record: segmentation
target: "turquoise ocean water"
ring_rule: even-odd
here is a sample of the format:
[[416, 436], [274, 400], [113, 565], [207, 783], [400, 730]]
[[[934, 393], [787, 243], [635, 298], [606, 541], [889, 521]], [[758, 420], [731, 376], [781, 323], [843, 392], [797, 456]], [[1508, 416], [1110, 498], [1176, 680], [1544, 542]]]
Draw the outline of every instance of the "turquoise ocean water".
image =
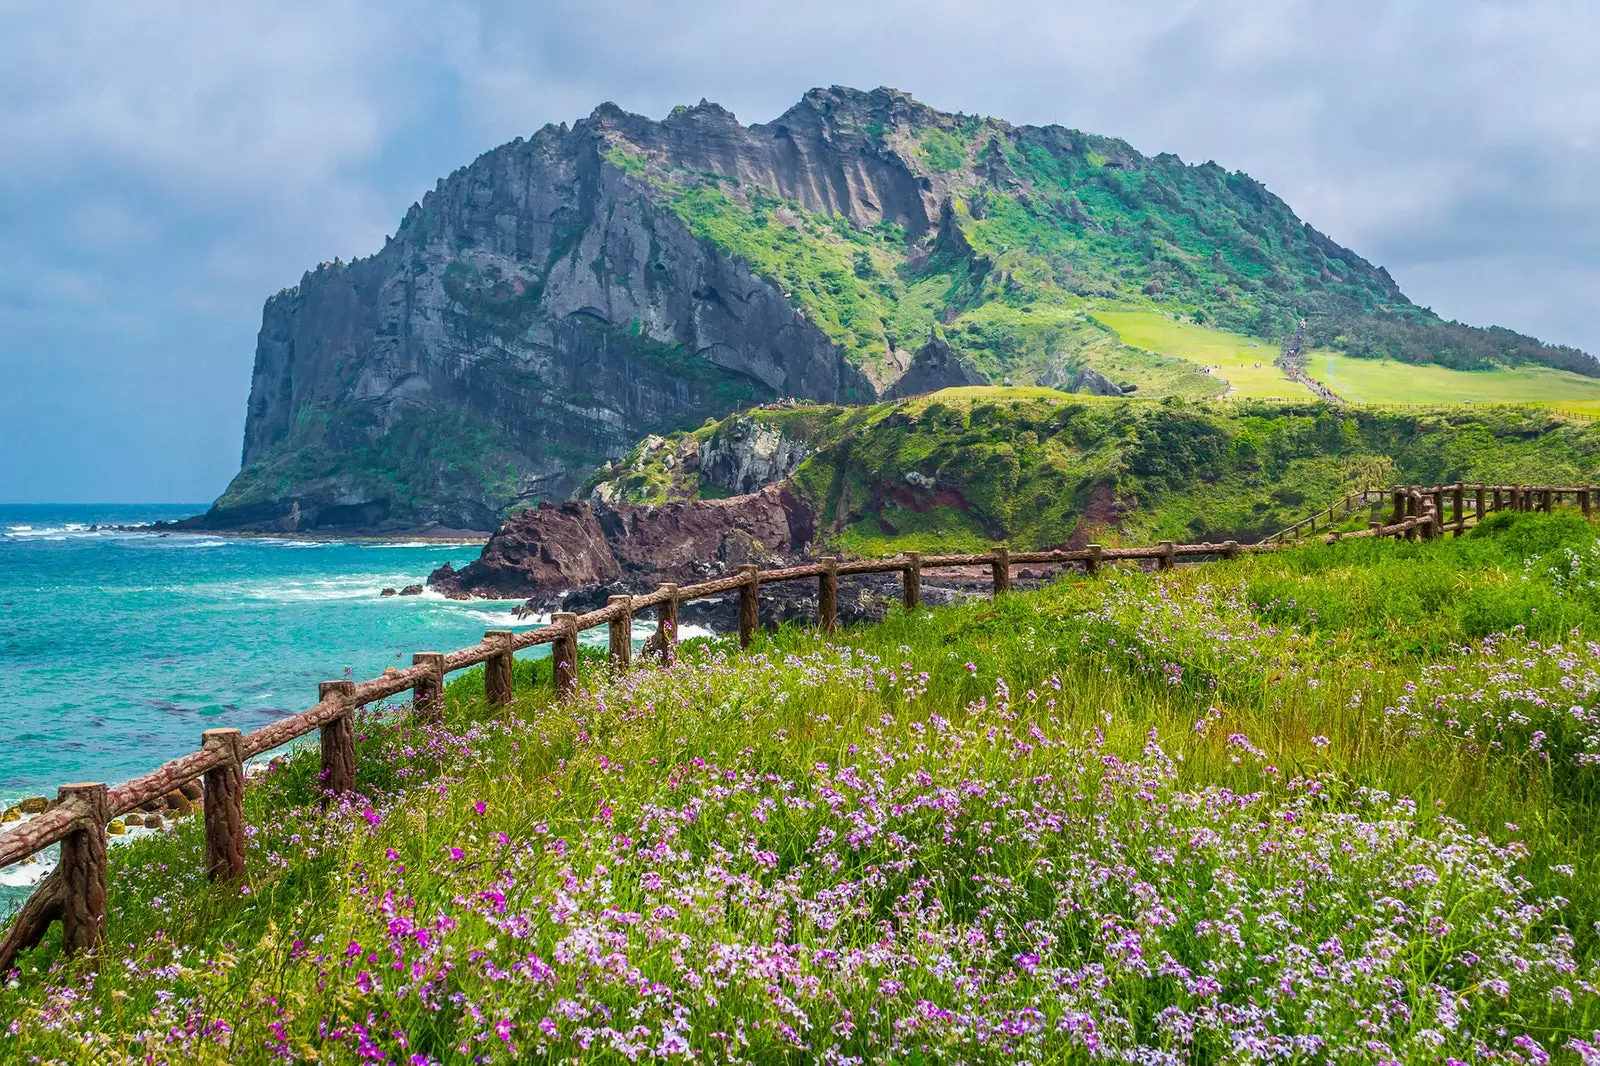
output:
[[117, 783], [197, 747], [204, 729], [233, 726], [247, 731], [316, 703], [318, 681], [352, 676], [360, 681], [409, 662], [414, 650], [447, 651], [474, 643], [490, 628], [522, 629], [536, 621], [515, 619], [510, 601], [451, 602], [434, 595], [380, 598], [382, 587], [418, 583], [447, 560], [459, 567], [477, 557], [477, 545], [257, 539], [89, 531], [91, 525], [144, 523], [199, 513], [203, 505], [0, 506], [0, 801], [54, 793], [62, 782], [95, 780]]

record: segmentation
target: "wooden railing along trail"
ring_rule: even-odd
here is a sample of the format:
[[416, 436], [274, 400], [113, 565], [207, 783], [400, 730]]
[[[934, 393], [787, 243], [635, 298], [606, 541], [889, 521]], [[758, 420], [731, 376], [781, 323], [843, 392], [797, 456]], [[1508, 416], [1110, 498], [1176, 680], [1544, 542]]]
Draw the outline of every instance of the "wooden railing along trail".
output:
[[[64, 949], [69, 954], [93, 950], [106, 936], [107, 823], [202, 777], [206, 871], [212, 881], [238, 880], [244, 873], [243, 768], [245, 761], [320, 730], [323, 786], [333, 795], [354, 790], [356, 764], [352, 717], [358, 708], [411, 690], [415, 714], [437, 716], [442, 709], [444, 678], [452, 672], [484, 664], [486, 702], [499, 707], [511, 703], [514, 652], [544, 644], [552, 645], [554, 686], [560, 696], [571, 692], [578, 680], [578, 635], [587, 629], [608, 625], [610, 664], [619, 669], [630, 664], [632, 616], [654, 608], [664, 641], [663, 659], [674, 659], [679, 603], [737, 591], [739, 641], [748, 646], [758, 625], [758, 595], [763, 583], [817, 579], [819, 627], [832, 633], [837, 623], [837, 582], [841, 576], [900, 572], [906, 608], [918, 607], [924, 569], [989, 565], [995, 595], [1008, 591], [1013, 566], [1025, 564], [1079, 564], [1090, 575], [1112, 561], [1152, 561], [1158, 569], [1170, 569], [1178, 558], [1217, 556], [1227, 559], [1282, 547], [1299, 525], [1262, 544], [1162, 542], [1154, 547], [1011, 552], [1003, 545], [983, 554], [923, 555], [912, 551], [890, 559], [842, 561], [832, 558], [766, 572], [747, 564], [735, 575], [688, 586], [665, 584], [646, 596], [612, 596], [606, 607], [583, 614], [555, 613], [547, 625], [524, 632], [490, 630], [478, 644], [449, 653], [417, 652], [410, 667], [364, 682], [323, 682], [316, 706], [249, 733], [227, 728], [203, 732], [200, 749], [113, 788], [97, 781], [62, 785], [52, 808], [0, 835], [0, 869], [59, 842], [62, 859], [15, 916], [0, 947], [0, 975], [10, 969], [18, 953], [38, 943], [53, 920], [62, 920]], [[1327, 533], [1324, 540], [1391, 536], [1428, 540], [1451, 531], [1458, 536], [1491, 510], [1549, 510], [1569, 495], [1587, 516], [1600, 486], [1453, 485], [1396, 487], [1381, 494], [1392, 505], [1388, 523], [1373, 520], [1365, 530]], [[1368, 502], [1377, 490], [1366, 490], [1341, 500]]]

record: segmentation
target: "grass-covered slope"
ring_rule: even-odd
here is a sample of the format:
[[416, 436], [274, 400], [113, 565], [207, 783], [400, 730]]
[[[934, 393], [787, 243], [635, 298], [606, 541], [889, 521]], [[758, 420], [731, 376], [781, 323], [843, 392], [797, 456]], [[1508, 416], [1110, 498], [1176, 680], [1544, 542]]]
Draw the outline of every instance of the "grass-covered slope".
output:
[[1001, 119], [939, 112], [893, 90], [860, 91], [836, 87], [814, 90], [775, 122], [750, 128], [757, 141], [786, 140], [798, 129], [822, 129], [839, 173], [871, 174], [894, 168], [916, 180], [922, 205], [896, 213], [880, 188], [876, 201], [842, 178], [825, 192], [790, 189], [784, 173], [751, 172], [734, 146], [710, 156], [684, 154], [679, 132], [716, 105], [683, 110], [659, 125], [640, 120], [611, 130], [608, 160], [681, 218], [694, 233], [772, 279], [849, 357], [880, 383], [891, 381], [934, 323], [996, 384], [1057, 383], [1085, 362], [1156, 395], [1204, 395], [1216, 389], [1190, 366], [1153, 356], [1134, 360], [1086, 311], [1107, 299], [1234, 330], [1276, 345], [1305, 321], [1311, 341], [1352, 354], [1475, 369], [1530, 361], [1600, 375], [1600, 365], [1584, 354], [1511, 333], [1446, 323], [1406, 299], [1388, 273], [1303, 223], [1286, 203], [1248, 176], [1210, 162], [1192, 167], [1171, 154], [1144, 156], [1122, 140], [1059, 127], [1014, 126]]
[[1600, 700], [1600, 552], [1593, 529], [1572, 516], [1499, 515], [1463, 539], [1423, 544], [1359, 541], [1160, 573], [1111, 572], [1004, 599], [906, 616], [828, 640], [792, 629], [764, 636], [742, 657], [726, 642], [687, 647], [679, 667], [608, 680], [590, 663], [578, 698], [552, 708], [542, 663], [519, 665], [522, 702], [491, 715], [473, 700], [477, 674], [456, 682], [443, 726], [371, 717], [360, 728], [359, 794], [320, 814], [309, 748], [247, 792], [247, 891], [206, 885], [198, 824], [113, 851], [109, 941], [95, 977], [41, 945], [0, 993], [5, 1061], [430, 1063], [648, 1060], [720, 1062], [1508, 1062], [1591, 1062], [1597, 1052]]
[[[790, 478], [795, 488], [816, 510], [823, 539], [852, 553], [877, 554], [903, 550], [975, 550], [1002, 538], [1027, 551], [1087, 541], [1149, 543], [1155, 540], [1254, 539], [1276, 531], [1358, 487], [1435, 481], [1600, 482], [1600, 433], [1535, 407], [1451, 408], [1393, 411], [1304, 403], [1144, 401], [1072, 396], [1048, 389], [959, 388], [869, 408], [810, 407], [745, 413], [807, 443], [813, 453]], [[640, 450], [595, 478], [615, 480], [624, 499], [648, 503], [697, 495], [699, 479], [664, 465], [676, 440], [666, 447]], [[701, 440], [725, 431], [726, 420], [695, 431]]]

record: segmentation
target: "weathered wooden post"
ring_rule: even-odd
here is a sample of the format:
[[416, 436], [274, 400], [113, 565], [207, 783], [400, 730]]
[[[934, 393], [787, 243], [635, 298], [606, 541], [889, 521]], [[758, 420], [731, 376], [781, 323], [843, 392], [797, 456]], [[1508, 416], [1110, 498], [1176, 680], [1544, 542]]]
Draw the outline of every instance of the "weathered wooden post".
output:
[[1173, 568], [1175, 561], [1175, 542], [1168, 540], [1159, 542], [1160, 553], [1157, 557], [1157, 570], [1169, 570]]
[[1396, 486], [1392, 492], [1392, 512], [1390, 525], [1400, 523], [1406, 516], [1407, 496], [1404, 488]]
[[759, 621], [759, 566], [748, 563], [740, 565], [739, 570], [745, 581], [739, 586], [739, 610], [738, 619], [740, 648], [747, 648], [753, 640]]
[[1439, 525], [1442, 522], [1446, 507], [1445, 502], [1445, 490], [1443, 484], [1436, 484], [1432, 492], [1431, 502], [1435, 517], [1434, 537], [1443, 535]]
[[1459, 523], [1464, 519], [1465, 509], [1464, 496], [1465, 488], [1463, 484], [1458, 482], [1452, 488], [1452, 505], [1453, 521]]
[[1474, 507], [1475, 517], [1481, 522], [1484, 518], [1486, 513], [1485, 500], [1485, 490], [1484, 486], [1480, 484], [1475, 487], [1474, 492]]
[[203, 775], [203, 806], [206, 870], [211, 881], [235, 881], [243, 877], [245, 838], [242, 803], [244, 784], [240, 743], [241, 733], [238, 729], [205, 730], [202, 735], [202, 750], [216, 750], [223, 760]]
[[321, 683], [319, 687], [319, 702], [335, 696], [344, 706], [343, 712], [323, 725], [320, 730], [321, 764], [321, 781], [324, 791], [337, 795], [354, 790], [356, 761], [353, 730], [354, 708], [350, 702], [355, 685], [353, 681], [340, 680]]
[[920, 552], [909, 551], [904, 553], [906, 563], [902, 571], [903, 583], [903, 606], [908, 611], [917, 609], [920, 604], [920, 594], [922, 557]]
[[663, 663], [669, 666], [675, 663], [679, 624], [678, 617], [679, 602], [678, 595], [678, 585], [674, 583], [664, 583], [659, 586], [660, 591], [665, 597], [658, 606], [657, 613], [658, 632], [661, 646]]
[[107, 785], [99, 782], [65, 784], [58, 789], [58, 802], [73, 802], [81, 808], [80, 821], [62, 841], [60, 863], [63, 875], [64, 899], [62, 915], [63, 929], [63, 952], [69, 956], [93, 951], [103, 944], [106, 933], [107, 857], [110, 810]]
[[1102, 568], [1103, 552], [1103, 546], [1097, 543], [1091, 543], [1086, 546], [1088, 557], [1085, 561], [1085, 573], [1091, 575], [1098, 574]]
[[631, 661], [632, 595], [613, 595], [608, 598], [608, 608], [618, 609], [619, 613], [613, 616], [609, 623], [609, 660], [612, 671], [621, 671], [627, 669]]
[[577, 615], [572, 612], [556, 612], [551, 615], [551, 625], [561, 628], [552, 645], [553, 677], [554, 688], [559, 698], [569, 695], [576, 689], [578, 674], [578, 632], [576, 626]]
[[994, 596], [998, 597], [1008, 591], [1010, 583], [1010, 573], [1009, 550], [1007, 545], [1002, 544], [995, 547], [991, 564], [993, 591]]
[[424, 667], [427, 672], [417, 680], [413, 687], [413, 711], [417, 716], [435, 721], [442, 717], [444, 706], [444, 654], [435, 652], [419, 652], [413, 654], [413, 667]]
[[827, 556], [819, 560], [823, 569], [819, 576], [818, 593], [818, 622], [820, 630], [825, 634], [835, 633], [837, 626], [837, 557]]
[[500, 707], [509, 705], [513, 699], [514, 657], [514, 633], [509, 630], [489, 630], [483, 636], [485, 641], [500, 648], [485, 662], [485, 698], [490, 706]]
[[1543, 513], [1548, 514], [1552, 512], [1552, 498], [1553, 492], [1549, 489], [1545, 489], [1540, 492], [1539, 508]]
[[1230, 560], [1236, 559], [1239, 553], [1240, 547], [1236, 540], [1228, 540], [1223, 543], [1222, 549], [1222, 553], [1225, 559]]
[[1586, 518], [1591, 514], [1591, 489], [1587, 485], [1579, 489], [1578, 496], [1578, 500], [1582, 513]]

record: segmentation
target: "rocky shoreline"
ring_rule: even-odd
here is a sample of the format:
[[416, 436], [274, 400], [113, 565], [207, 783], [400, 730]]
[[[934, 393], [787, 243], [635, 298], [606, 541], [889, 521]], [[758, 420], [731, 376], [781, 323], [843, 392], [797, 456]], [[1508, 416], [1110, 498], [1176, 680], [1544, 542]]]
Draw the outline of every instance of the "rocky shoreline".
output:
[[[770, 569], [813, 561], [816, 520], [810, 508], [781, 483], [727, 499], [687, 501], [652, 507], [594, 501], [542, 505], [512, 515], [486, 544], [479, 559], [458, 570], [447, 563], [428, 576], [427, 587], [451, 599], [526, 599], [520, 613], [530, 616], [562, 611], [584, 612], [604, 606], [611, 595], [651, 593], [663, 583], [689, 584], [727, 576], [746, 563]], [[896, 573], [840, 577], [837, 614], [843, 623], [878, 622], [902, 600], [901, 579]], [[760, 625], [771, 628], [790, 621], [809, 625], [818, 618], [817, 585], [811, 580], [764, 585], [759, 604]], [[985, 567], [954, 569], [924, 576], [920, 602], [934, 607], [990, 594], [993, 579]], [[680, 622], [724, 633], [737, 626], [737, 595], [689, 601], [680, 606]], [[1025, 569], [1015, 577], [1021, 586], [1040, 584], [1054, 576], [1054, 568]]]

